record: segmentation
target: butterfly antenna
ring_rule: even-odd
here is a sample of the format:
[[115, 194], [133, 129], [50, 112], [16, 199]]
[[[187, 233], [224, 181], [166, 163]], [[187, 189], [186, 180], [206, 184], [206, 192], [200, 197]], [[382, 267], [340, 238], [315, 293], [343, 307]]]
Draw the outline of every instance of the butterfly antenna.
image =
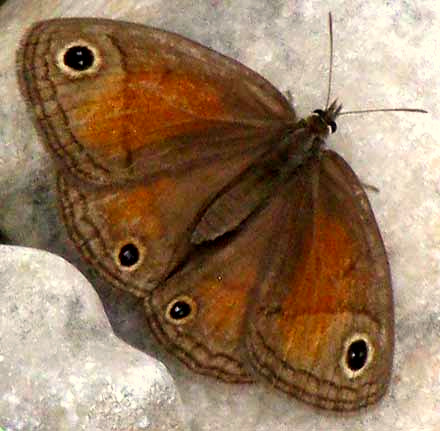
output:
[[423, 113], [427, 113], [429, 112], [423, 109], [413, 108], [380, 108], [378, 109], [354, 110], [352, 111], [344, 111], [339, 113], [339, 116], [353, 114], [359, 114], [375, 112], [414, 112]]
[[330, 11], [329, 14], [329, 38], [330, 42], [329, 63], [328, 87], [327, 101], [326, 102], [325, 109], [327, 112], [327, 110], [329, 106], [331, 93], [332, 80], [333, 68], [333, 29], [332, 16]]
[[[339, 116], [343, 115], [356, 114], [370, 113], [375, 112], [408, 112], [427, 113], [429, 112], [423, 109], [413, 108], [380, 108], [378, 109], [371, 109], [361, 110], [345, 111], [341, 112], [340, 109], [337, 114]], [[329, 71], [328, 91], [327, 98], [326, 107], [325, 112], [329, 109], [330, 98], [331, 94], [332, 79], [333, 69], [333, 51], [334, 53], [333, 44], [333, 24], [331, 12], [329, 12], [329, 28], [330, 48]]]

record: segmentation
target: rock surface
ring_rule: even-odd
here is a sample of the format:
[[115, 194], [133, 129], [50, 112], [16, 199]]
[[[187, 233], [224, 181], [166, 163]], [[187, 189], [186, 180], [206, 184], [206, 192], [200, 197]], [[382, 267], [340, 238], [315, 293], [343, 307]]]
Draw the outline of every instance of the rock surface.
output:
[[46, 252], [22, 247], [0, 246], [0, 342], [0, 427], [10, 431], [57, 430], [100, 430], [105, 431], [184, 430], [181, 402], [171, 377], [159, 362], [120, 340], [114, 334], [97, 295], [86, 279], [71, 265], [59, 257]]
[[[359, 0], [330, 0], [323, 9], [320, 2], [247, 0], [239, 2], [211, 0], [154, 1], [106, 0], [58, 1], [55, 9], [50, 2], [9, 0], [0, 9], [0, 101], [0, 229], [12, 243], [46, 249], [63, 255], [83, 271], [98, 290], [115, 332], [125, 341], [165, 361], [177, 383], [192, 429], [202, 431], [330, 430], [437, 430], [440, 426], [440, 149], [439, 141], [440, 61], [438, 54], [438, 30], [440, 26], [440, 2], [363, 2]], [[25, 28], [37, 20], [60, 16], [95, 16], [128, 20], [165, 28], [195, 39], [241, 61], [266, 77], [283, 91], [291, 90], [300, 117], [324, 104], [326, 95], [328, 54], [327, 10], [333, 11], [335, 40], [334, 80], [333, 91], [348, 109], [388, 106], [426, 108], [430, 114], [389, 113], [341, 117], [338, 132], [329, 139], [329, 145], [344, 156], [364, 183], [379, 187], [380, 193], [368, 192], [388, 250], [393, 275], [396, 310], [396, 349], [394, 375], [390, 392], [380, 404], [368, 410], [347, 415], [338, 415], [315, 410], [261, 385], [230, 386], [190, 372], [153, 343], [145, 326], [141, 308], [129, 295], [113, 293], [84, 266], [70, 246], [57, 216], [50, 162], [27, 116], [15, 82], [14, 59], [18, 42]]]

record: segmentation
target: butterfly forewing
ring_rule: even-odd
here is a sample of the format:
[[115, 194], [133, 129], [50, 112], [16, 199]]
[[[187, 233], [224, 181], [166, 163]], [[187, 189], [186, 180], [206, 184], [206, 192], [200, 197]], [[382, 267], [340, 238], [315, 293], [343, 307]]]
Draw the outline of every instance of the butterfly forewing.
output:
[[[263, 155], [285, 135], [287, 125], [296, 120], [295, 113], [284, 97], [264, 78], [237, 62], [176, 34], [140, 25], [109, 20], [80, 18], [44, 21], [34, 25], [25, 36], [17, 56], [17, 67], [20, 86], [43, 140], [57, 163], [61, 206], [68, 232], [82, 254], [114, 285], [142, 296], [171, 272], [188, 251], [191, 233], [204, 211], [229, 183]], [[233, 222], [219, 228], [222, 233], [236, 226], [244, 218], [239, 214], [231, 216]], [[119, 257], [122, 247], [135, 247], [127, 251], [130, 265], [121, 265]]]
[[[29, 105], [39, 131], [63, 173], [97, 184], [114, 184], [178, 170], [186, 171], [196, 165], [202, 165], [214, 159], [227, 159], [249, 153], [257, 157], [285, 134], [286, 124], [296, 121], [295, 113], [285, 98], [264, 78], [237, 62], [178, 35], [140, 25], [104, 20], [82, 18], [45, 21], [35, 24], [25, 37], [17, 58], [20, 87]], [[73, 64], [68, 54], [79, 47], [88, 54], [89, 63]]]

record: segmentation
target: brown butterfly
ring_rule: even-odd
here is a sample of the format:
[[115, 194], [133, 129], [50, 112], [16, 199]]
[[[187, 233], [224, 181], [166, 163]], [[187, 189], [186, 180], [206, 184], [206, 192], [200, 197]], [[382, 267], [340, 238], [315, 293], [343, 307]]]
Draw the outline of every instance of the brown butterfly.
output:
[[113, 285], [144, 298], [148, 323], [158, 339], [191, 369], [231, 382], [249, 382], [261, 377], [289, 394], [320, 407], [337, 410], [352, 410], [374, 403], [383, 395], [390, 381], [393, 351], [393, 306], [390, 272], [384, 245], [362, 184], [345, 161], [334, 152], [324, 149], [324, 139], [336, 129], [335, 120], [342, 110], [336, 102], [304, 119], [298, 119], [291, 104], [269, 82], [240, 63], [181, 36], [142, 25], [101, 19], [75, 18], [37, 22], [27, 34], [18, 53], [18, 78], [41, 138], [56, 162], [61, 210], [70, 236], [82, 255]]

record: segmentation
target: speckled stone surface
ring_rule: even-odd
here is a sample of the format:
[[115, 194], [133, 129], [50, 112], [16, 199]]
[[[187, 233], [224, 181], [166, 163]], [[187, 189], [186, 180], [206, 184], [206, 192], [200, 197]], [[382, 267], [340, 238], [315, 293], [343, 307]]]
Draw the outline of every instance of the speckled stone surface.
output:
[[0, 245], [0, 341], [0, 425], [5, 430], [29, 431], [44, 430], [129, 430], [133, 431], [156, 430], [185, 430], [182, 405], [172, 379], [161, 363], [125, 343], [114, 335], [98, 296], [89, 283], [73, 266], [59, 257], [43, 251], [21, 247]]
[[[224, 1], [103, 1], [57, 2], [56, 7], [38, 1], [11, 1], [0, 7], [0, 101], [0, 230], [13, 243], [47, 249], [65, 256], [84, 272], [99, 292], [115, 331], [122, 339], [164, 361], [177, 383], [191, 428], [198, 431], [229, 430], [372, 430], [437, 430], [440, 426], [440, 147], [439, 141], [440, 57], [438, 53], [438, 30], [440, 26], [440, 4], [435, 1], [411, 2], [365, 2], [355, 0], [320, 2], [245, 0], [240, 2]], [[335, 50], [333, 92], [348, 110], [375, 107], [424, 107], [430, 114], [388, 113], [341, 117], [338, 132], [329, 139], [329, 145], [347, 160], [364, 183], [376, 186], [380, 193], [368, 192], [387, 247], [393, 275], [396, 317], [396, 348], [394, 373], [389, 393], [380, 404], [368, 410], [348, 415], [328, 413], [316, 410], [262, 385], [228, 385], [192, 373], [178, 363], [153, 342], [145, 326], [141, 307], [127, 295], [114, 293], [85, 269], [67, 240], [57, 216], [49, 156], [45, 153], [27, 116], [15, 82], [14, 57], [18, 41], [25, 28], [35, 20], [59, 16], [97, 16], [138, 22], [168, 29], [192, 38], [239, 60], [262, 74], [283, 91], [291, 90], [299, 116], [324, 106], [327, 89], [328, 49], [327, 12], [333, 12]]]

